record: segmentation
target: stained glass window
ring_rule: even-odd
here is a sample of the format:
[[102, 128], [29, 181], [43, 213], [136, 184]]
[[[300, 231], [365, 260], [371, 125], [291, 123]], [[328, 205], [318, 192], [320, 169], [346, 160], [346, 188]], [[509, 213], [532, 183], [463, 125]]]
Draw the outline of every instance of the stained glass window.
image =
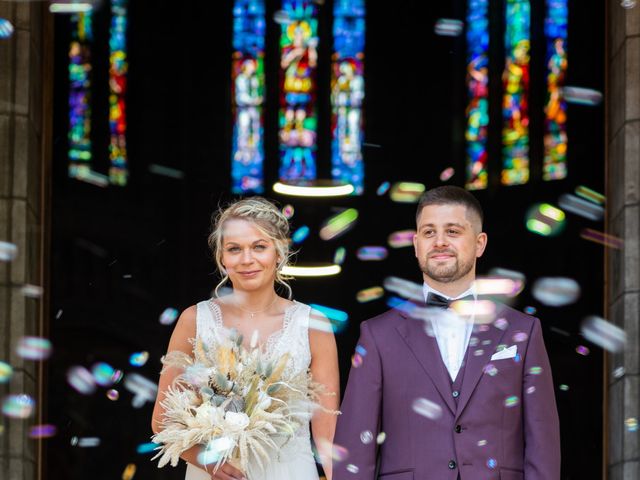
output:
[[311, 0], [283, 0], [282, 12], [286, 17], [281, 23], [280, 50], [281, 54], [280, 63], [281, 74], [280, 87], [279, 136], [280, 159], [281, 163], [279, 175], [280, 179], [286, 182], [316, 179], [316, 151], [317, 115], [315, 106], [318, 35], [317, 3]]
[[488, 0], [469, 0], [467, 16], [467, 84], [469, 102], [466, 111], [467, 126], [465, 135], [467, 148], [466, 155], [467, 175], [466, 187], [473, 190], [486, 188], [488, 183], [487, 163], [488, 159], [487, 145], [489, 118], [489, 37]]
[[265, 8], [263, 0], [236, 0], [234, 6], [232, 77], [233, 114], [234, 120], [232, 147], [232, 192], [237, 193], [262, 193], [264, 189], [263, 165], [264, 161], [264, 132], [263, 107], [265, 91], [264, 57], [265, 51]]
[[354, 186], [356, 195], [362, 193], [364, 186], [364, 168], [362, 155], [363, 121], [362, 103], [364, 96], [364, 75], [365, 17], [364, 0], [336, 0], [334, 7], [334, 22], [333, 26], [334, 50], [332, 61], [331, 95], [332, 113], [331, 123], [332, 139], [332, 178], [342, 183], [349, 183]]
[[110, 183], [122, 186], [126, 185], [128, 176], [126, 138], [126, 111], [125, 96], [127, 85], [127, 73], [128, 69], [126, 32], [127, 28], [127, 0], [112, 0], [111, 7], [111, 23], [109, 44], [110, 48], [110, 65], [109, 78], [110, 94], [109, 98], [110, 108], [109, 112], [110, 140], [110, 166], [109, 175]]
[[566, 50], [568, 13], [567, 0], [546, 0], [547, 14], [545, 25], [545, 35], [547, 43], [546, 63], [547, 67], [547, 95], [545, 109], [543, 180], [553, 180], [565, 178], [567, 174], [567, 134], [566, 130], [567, 112], [567, 105], [563, 95], [563, 91], [568, 63]]
[[506, 51], [505, 66], [503, 74], [503, 99], [502, 110], [503, 114], [502, 149], [503, 168], [501, 177], [503, 185], [515, 185], [527, 183], [529, 176], [529, 93], [530, 71], [530, 4], [528, 0], [506, 0], [505, 29], [505, 47]]
[[74, 14], [71, 18], [72, 28], [72, 39], [69, 52], [69, 80], [70, 84], [69, 105], [69, 176], [80, 179], [90, 176], [92, 155], [91, 146], [91, 43], [93, 38], [92, 27], [92, 13], [90, 12]]

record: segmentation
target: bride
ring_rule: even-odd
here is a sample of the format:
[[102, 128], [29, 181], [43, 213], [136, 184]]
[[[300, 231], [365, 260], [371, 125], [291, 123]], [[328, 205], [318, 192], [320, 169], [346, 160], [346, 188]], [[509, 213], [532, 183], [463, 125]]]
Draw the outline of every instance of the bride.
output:
[[[219, 334], [228, 334], [232, 329], [242, 335], [246, 346], [257, 333], [259, 346], [266, 355], [281, 356], [288, 352], [291, 359], [288, 367], [292, 374], [310, 369], [314, 381], [325, 385], [327, 392], [336, 392], [336, 395], [323, 395], [320, 404], [328, 411], [335, 411], [338, 407], [339, 378], [336, 343], [330, 328], [310, 328], [310, 319], [314, 327], [321, 322], [329, 322], [318, 312], [312, 311], [308, 305], [291, 300], [292, 292], [281, 272], [290, 256], [288, 236], [289, 226], [287, 218], [270, 202], [258, 196], [237, 201], [218, 213], [208, 243], [214, 254], [217, 266], [223, 277], [215, 290], [215, 297], [188, 308], [181, 314], [169, 342], [168, 352], [177, 350], [193, 355], [190, 339], [198, 338], [212, 346]], [[318, 476], [311, 446], [310, 428], [308, 424], [300, 428], [292, 439], [279, 449], [263, 471], [250, 464], [248, 472], [242, 472], [229, 464], [223, 464], [214, 474], [212, 466], [202, 465], [197, 458], [203, 448], [193, 447], [180, 455], [188, 464], [185, 480], [228, 480], [237, 479], [260, 480], [317, 480]], [[336, 416], [318, 409], [310, 420], [311, 431], [316, 445], [325, 446], [334, 439]], [[168, 386], [180, 372], [170, 367], [161, 374], [151, 427], [156, 434], [160, 431], [163, 412], [161, 404]], [[321, 455], [323, 467], [328, 479], [331, 479], [331, 455]], [[220, 297], [217, 292], [229, 280], [232, 285], [232, 294]], [[280, 297], [276, 291], [276, 284], [287, 290], [288, 298]]]

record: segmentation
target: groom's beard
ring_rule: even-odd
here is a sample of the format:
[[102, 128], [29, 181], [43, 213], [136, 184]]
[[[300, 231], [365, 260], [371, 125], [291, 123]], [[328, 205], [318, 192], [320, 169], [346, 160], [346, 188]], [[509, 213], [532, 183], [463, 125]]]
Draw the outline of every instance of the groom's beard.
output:
[[[430, 264], [428, 257], [419, 262], [422, 272], [430, 278], [440, 283], [449, 283], [454, 282], [464, 277], [470, 273], [474, 267], [475, 259], [469, 259], [468, 261], [460, 260], [458, 256], [454, 254], [455, 261], [448, 265], [436, 265]], [[446, 252], [450, 254], [454, 252]]]

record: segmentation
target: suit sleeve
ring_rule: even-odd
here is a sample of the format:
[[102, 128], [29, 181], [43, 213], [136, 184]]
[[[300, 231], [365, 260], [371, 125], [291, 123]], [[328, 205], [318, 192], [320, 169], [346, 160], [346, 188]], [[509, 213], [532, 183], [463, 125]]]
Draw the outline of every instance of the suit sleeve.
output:
[[[347, 452], [347, 458], [339, 462], [334, 461], [333, 480], [374, 480], [376, 467], [377, 445], [375, 438], [378, 432], [382, 392], [382, 372], [380, 355], [367, 322], [363, 322], [360, 328], [361, 332], [358, 345], [366, 350], [361, 366], [352, 366], [341, 408], [342, 413], [338, 419], [334, 443], [337, 448], [344, 447]], [[373, 440], [365, 443], [361, 439], [361, 432], [370, 431], [373, 435]], [[349, 464], [358, 468], [352, 467], [347, 471]]]
[[560, 439], [559, 422], [555, 398], [554, 387], [550, 365], [543, 338], [539, 319], [535, 319], [531, 332], [525, 359], [523, 389], [522, 395], [523, 405], [525, 445], [524, 472], [524, 480], [560, 480]]

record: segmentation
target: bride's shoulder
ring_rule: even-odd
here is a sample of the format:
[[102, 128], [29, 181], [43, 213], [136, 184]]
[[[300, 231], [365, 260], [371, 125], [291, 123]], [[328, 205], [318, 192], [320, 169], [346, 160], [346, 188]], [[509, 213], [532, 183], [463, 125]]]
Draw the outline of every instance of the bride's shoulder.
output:
[[328, 321], [327, 317], [323, 313], [309, 305], [305, 303], [295, 300], [286, 300], [285, 308], [285, 312], [290, 312], [293, 314], [290, 316], [299, 316], [301, 315], [309, 318], [312, 323], [314, 319], [323, 320], [323, 319]]
[[173, 336], [180, 337], [191, 337], [195, 334], [196, 328], [197, 305], [193, 305], [183, 310], [178, 319], [174, 328]]
[[208, 311], [217, 306], [219, 309], [220, 305], [220, 298], [211, 298], [204, 300], [200, 301], [195, 304], [188, 307], [183, 310], [179, 317], [176, 325], [182, 322], [189, 325], [193, 325], [195, 327], [198, 315], [198, 314], [202, 314], [204, 310]]
[[196, 305], [192, 305], [184, 309], [180, 315], [178, 319], [178, 323], [183, 322], [195, 322], [197, 311], [197, 303]]
[[328, 333], [333, 334], [334, 330], [333, 326], [327, 315], [318, 309], [311, 307], [313, 306], [305, 305], [308, 310], [309, 320], [308, 324], [310, 332], [310, 338], [317, 336], [323, 336]]
[[304, 306], [305, 304], [295, 300], [293, 300], [282, 298], [282, 305], [286, 311], [287, 310], [296, 307]]

